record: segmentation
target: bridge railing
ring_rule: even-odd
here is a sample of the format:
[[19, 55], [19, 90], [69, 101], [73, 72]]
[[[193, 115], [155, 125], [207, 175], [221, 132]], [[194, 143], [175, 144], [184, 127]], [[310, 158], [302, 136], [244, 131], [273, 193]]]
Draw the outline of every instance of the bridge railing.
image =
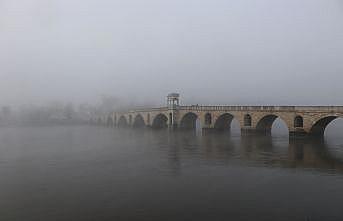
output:
[[[235, 106], [213, 105], [209, 106], [197, 105], [190, 105], [188, 106], [179, 106], [178, 110], [195, 111], [296, 111], [325, 112], [334, 112], [343, 113], [343, 106]], [[169, 110], [168, 107], [159, 107], [157, 108], [150, 108], [138, 109], [127, 111], [115, 112], [118, 114], [141, 113], [148, 112], [165, 112]]]
[[203, 106], [193, 105], [191, 106], [182, 106], [181, 105], [180, 110], [185, 110], [204, 111], [252, 111], [271, 110], [276, 110], [279, 108], [272, 106], [218, 106], [220, 105], [212, 106]]
[[220, 106], [222, 105], [208, 106], [192, 105], [190, 106], [180, 106], [180, 110], [201, 111], [311, 111], [330, 112], [343, 112], [343, 106]]

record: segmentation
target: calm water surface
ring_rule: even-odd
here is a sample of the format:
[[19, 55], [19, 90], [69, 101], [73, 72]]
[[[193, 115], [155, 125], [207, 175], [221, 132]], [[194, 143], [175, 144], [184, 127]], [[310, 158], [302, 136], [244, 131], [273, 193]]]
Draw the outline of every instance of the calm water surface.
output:
[[242, 137], [237, 133], [200, 136], [192, 133], [169, 133], [165, 131], [137, 130], [122, 130], [98, 127], [82, 126], [74, 127], [42, 127], [0, 128], [0, 220], [38, 221], [61, 220], [85, 221], [90, 220], [321, 220], [343, 220], [343, 131], [335, 130], [342, 133], [333, 134], [324, 141], [311, 140], [290, 142], [286, 134], [275, 134], [271, 137]]

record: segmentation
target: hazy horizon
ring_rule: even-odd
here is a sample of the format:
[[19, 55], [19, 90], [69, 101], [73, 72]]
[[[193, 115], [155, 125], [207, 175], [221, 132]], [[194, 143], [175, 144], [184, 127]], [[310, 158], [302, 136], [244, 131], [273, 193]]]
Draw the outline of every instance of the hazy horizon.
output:
[[281, 0], [207, 1], [197, 0], [183, 1], [131, 0], [127, 1], [55, 0], [48, 1], [40, 0], [1, 0], [0, 5], [0, 76], [0, 105], [39, 104], [54, 101], [81, 103], [96, 103], [102, 95], [109, 95], [139, 103], [147, 103], [157, 105], [164, 104], [165, 96], [170, 92], [180, 92], [183, 104], [214, 104], [277, 105], [339, 105], [343, 103], [339, 94], [343, 93], [342, 83], [343, 75], [343, 1], [339, 0], [326, 1], [322, 0]]

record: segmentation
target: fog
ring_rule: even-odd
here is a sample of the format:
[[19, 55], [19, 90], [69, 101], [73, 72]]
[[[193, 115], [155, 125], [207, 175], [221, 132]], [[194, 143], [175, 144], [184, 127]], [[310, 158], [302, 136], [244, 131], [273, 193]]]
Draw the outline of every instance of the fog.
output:
[[[25, 220], [83, 221], [240, 220], [280, 221], [285, 220], [342, 220], [343, 170], [343, 0], [0, 0], [0, 178], [0, 221]], [[260, 107], [201, 107], [201, 105], [327, 105], [335, 107], [280, 108]], [[165, 107], [153, 109], [130, 111], [135, 108], [148, 108]]]
[[183, 104], [236, 104], [257, 105], [261, 104], [302, 105], [342, 105], [342, 95], [343, 65], [343, 4], [341, 0], [245, 0], [235, 1], [219, 0], [215, 1], [195, 0], [182, 1], [132, 0], [119, 1], [107, 0], [0, 0], [0, 105], [18, 105], [29, 104], [40, 105], [52, 102], [71, 102], [77, 105], [84, 103], [97, 104], [103, 96], [112, 96], [128, 103], [163, 105], [167, 93], [175, 91], [181, 93]]

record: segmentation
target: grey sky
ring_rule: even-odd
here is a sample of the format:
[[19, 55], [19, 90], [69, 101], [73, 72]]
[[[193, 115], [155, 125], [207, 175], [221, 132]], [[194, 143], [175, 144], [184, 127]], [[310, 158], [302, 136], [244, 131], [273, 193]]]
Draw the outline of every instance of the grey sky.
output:
[[0, 0], [0, 104], [39, 103], [54, 100], [81, 102], [94, 102], [102, 93], [136, 100], [140, 99], [151, 102], [162, 103], [165, 95], [172, 91], [181, 92], [184, 102], [235, 104], [343, 104], [343, 2], [339, 0], [211, 0], [175, 0], [171, 1], [153, 0], [48, 0]]

